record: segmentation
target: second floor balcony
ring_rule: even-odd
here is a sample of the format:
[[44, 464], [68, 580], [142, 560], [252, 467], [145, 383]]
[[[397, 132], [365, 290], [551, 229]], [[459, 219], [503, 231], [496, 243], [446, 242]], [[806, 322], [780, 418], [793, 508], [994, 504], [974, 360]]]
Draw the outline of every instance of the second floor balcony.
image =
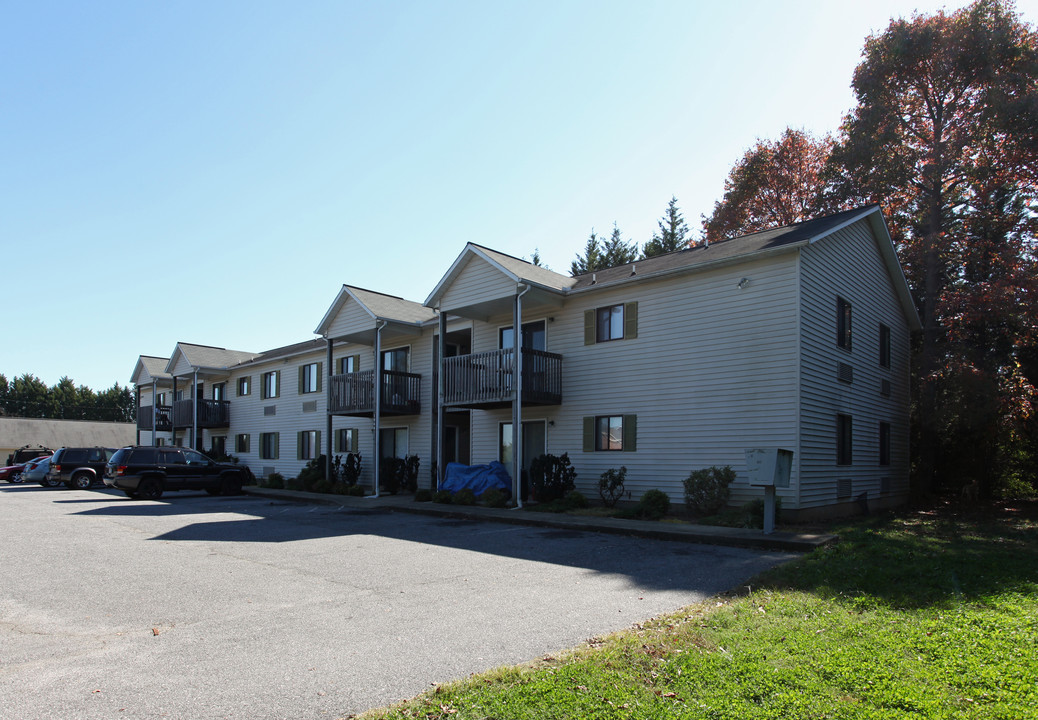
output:
[[[506, 407], [514, 401], [514, 372], [515, 352], [513, 348], [445, 358], [443, 363], [444, 383], [444, 406], [488, 409]], [[522, 401], [524, 405], [559, 405], [562, 401], [562, 355], [525, 348], [522, 352]]]
[[149, 431], [153, 430], [162, 431], [171, 431], [173, 427], [172, 422], [172, 406], [164, 405], [160, 405], [156, 407], [150, 406], [139, 406], [137, 412], [137, 429]]
[[[330, 376], [329, 413], [336, 415], [373, 417], [375, 409], [375, 370], [363, 371]], [[421, 375], [396, 371], [383, 371], [381, 379], [380, 414], [384, 416], [393, 415], [413, 415], [420, 414]]]
[[222, 400], [200, 399], [196, 401], [188, 399], [175, 401], [173, 407], [173, 425], [177, 428], [193, 427], [196, 421], [195, 410], [195, 403], [197, 403], [197, 427], [202, 428], [221, 428], [230, 426], [230, 401]]

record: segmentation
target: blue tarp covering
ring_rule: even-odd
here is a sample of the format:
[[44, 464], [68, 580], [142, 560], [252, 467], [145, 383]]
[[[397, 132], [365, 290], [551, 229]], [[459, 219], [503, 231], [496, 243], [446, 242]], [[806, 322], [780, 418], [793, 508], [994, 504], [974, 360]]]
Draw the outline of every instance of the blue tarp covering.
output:
[[445, 476], [440, 488], [454, 493], [465, 488], [471, 488], [477, 497], [489, 488], [498, 488], [511, 495], [511, 480], [510, 476], [502, 463], [495, 461], [488, 464], [470, 466], [458, 463], [447, 463]]

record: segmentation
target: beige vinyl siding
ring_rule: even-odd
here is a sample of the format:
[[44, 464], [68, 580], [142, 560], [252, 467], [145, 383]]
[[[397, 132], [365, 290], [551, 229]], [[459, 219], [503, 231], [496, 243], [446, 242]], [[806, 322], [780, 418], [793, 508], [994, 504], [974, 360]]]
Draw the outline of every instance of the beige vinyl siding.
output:
[[472, 255], [466, 262], [465, 266], [447, 289], [440, 301], [441, 309], [462, 308], [490, 300], [514, 296], [516, 292], [516, 282], [485, 261]]
[[[851, 479], [851, 495], [846, 502], [867, 491], [869, 501], [903, 499], [908, 489], [909, 326], [894, 293], [892, 282], [879, 254], [877, 243], [865, 221], [860, 221], [801, 250], [802, 305], [801, 444], [798, 463], [801, 470], [800, 507], [811, 508], [837, 503], [837, 480]], [[853, 422], [853, 456], [851, 466], [836, 465], [836, 414], [851, 415]], [[850, 351], [837, 347], [836, 335], [837, 296], [852, 304], [852, 347]], [[891, 423], [891, 465], [879, 466], [879, 422]], [[879, 363], [879, 323], [891, 327], [891, 368], [882, 368]], [[840, 382], [836, 376], [838, 361], [853, 366], [853, 383]], [[890, 477], [891, 493], [880, 498], [881, 478]], [[885, 398], [880, 391], [882, 380], [891, 381], [891, 395]]]
[[330, 325], [327, 335], [332, 338], [359, 332], [369, 331], [375, 326], [375, 321], [371, 314], [361, 305], [349, 297], [343, 305]]
[[[182, 353], [178, 352], [176, 362], [171, 372], [172, 376], [182, 376], [193, 374], [193, 368]], [[178, 379], [178, 388], [180, 383]]]
[[[577, 488], [597, 498], [597, 479], [606, 468], [627, 466], [627, 488], [635, 499], [651, 487], [665, 490], [675, 502], [683, 502], [682, 481], [693, 468], [730, 464], [740, 475], [733, 488], [733, 503], [762, 495], [762, 490], [749, 488], [745, 473], [744, 449], [758, 446], [795, 448], [797, 370], [796, 255], [792, 252], [742, 265], [573, 295], [546, 325], [546, 350], [563, 354], [563, 404], [558, 407], [524, 407], [523, 420], [548, 419], [556, 424], [547, 428], [547, 450], [554, 454], [568, 453], [578, 473]], [[637, 415], [637, 452], [583, 452], [583, 417], [589, 415]], [[585, 311], [609, 304], [638, 302], [638, 337], [585, 346], [584, 323]], [[473, 411], [472, 444], [473, 463], [497, 459], [498, 423], [511, 421], [511, 411]], [[473, 352], [496, 348], [498, 326], [511, 324], [511, 317], [474, 325]], [[544, 317], [544, 311], [524, 315], [523, 323]], [[736, 287], [742, 276], [750, 278], [745, 290]]]

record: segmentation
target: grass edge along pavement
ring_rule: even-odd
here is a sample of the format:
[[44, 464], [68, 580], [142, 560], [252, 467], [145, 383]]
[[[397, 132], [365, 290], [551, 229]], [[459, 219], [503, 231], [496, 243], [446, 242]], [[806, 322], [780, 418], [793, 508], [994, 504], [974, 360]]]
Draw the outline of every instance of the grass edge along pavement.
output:
[[579, 648], [519, 666], [505, 667], [440, 686], [401, 705], [368, 711], [359, 718], [764, 718], [1038, 718], [1038, 503], [1004, 504], [987, 512], [968, 515], [948, 507], [930, 511], [908, 511], [846, 523], [835, 528], [842, 540], [753, 579], [748, 587], [588, 642]]

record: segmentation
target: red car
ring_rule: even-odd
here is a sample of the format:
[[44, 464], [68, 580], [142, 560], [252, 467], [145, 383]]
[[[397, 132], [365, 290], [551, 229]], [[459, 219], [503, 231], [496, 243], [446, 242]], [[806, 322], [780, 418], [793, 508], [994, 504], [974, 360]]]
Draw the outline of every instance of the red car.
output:
[[17, 483], [20, 482], [20, 476], [26, 464], [24, 463], [7, 466], [0, 468], [0, 480]]

